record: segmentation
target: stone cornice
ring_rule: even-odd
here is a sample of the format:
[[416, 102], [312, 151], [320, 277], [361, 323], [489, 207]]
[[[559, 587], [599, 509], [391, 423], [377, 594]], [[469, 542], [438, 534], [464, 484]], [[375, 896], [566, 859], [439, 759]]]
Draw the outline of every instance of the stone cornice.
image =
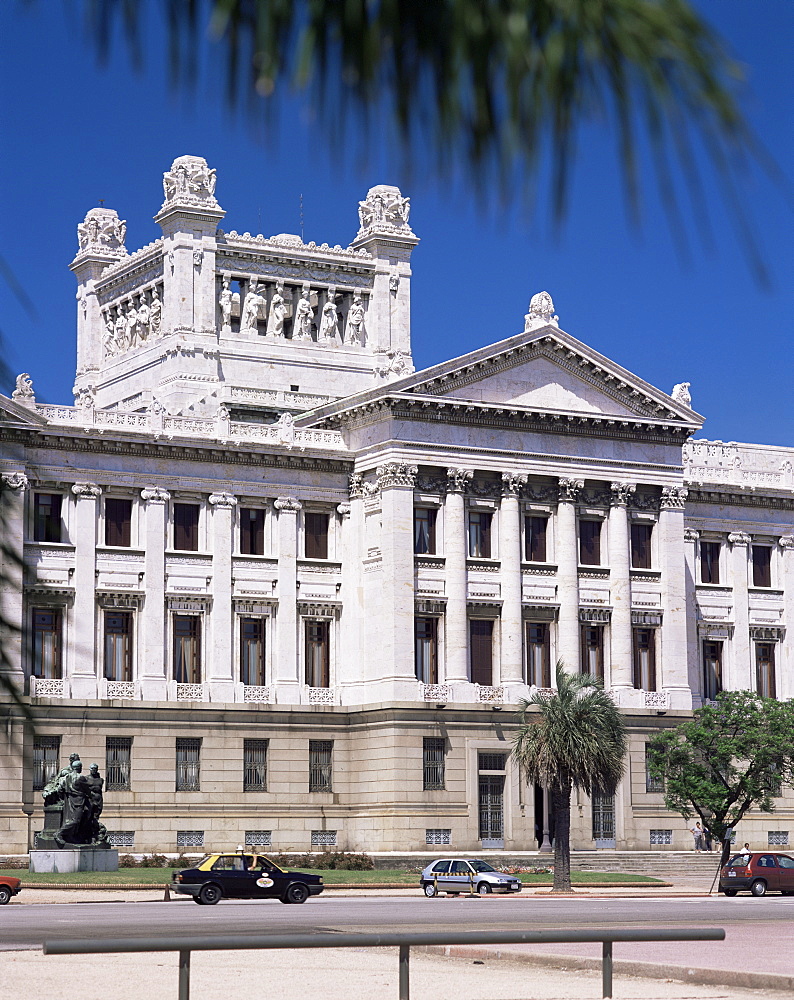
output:
[[794, 495], [782, 496], [778, 494], [753, 492], [749, 493], [744, 491], [708, 488], [696, 488], [689, 484], [687, 502], [688, 507], [693, 503], [706, 503], [710, 504], [768, 508], [774, 508], [787, 511], [794, 511]]

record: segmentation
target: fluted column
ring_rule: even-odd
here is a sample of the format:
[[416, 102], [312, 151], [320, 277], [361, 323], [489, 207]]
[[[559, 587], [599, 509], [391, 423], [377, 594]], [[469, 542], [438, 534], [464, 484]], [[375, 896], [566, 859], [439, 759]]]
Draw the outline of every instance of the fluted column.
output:
[[731, 690], [756, 690], [756, 681], [749, 632], [748, 562], [751, 537], [746, 532], [741, 531], [728, 534], [728, 541], [731, 546], [731, 576], [734, 629], [730, 661], [730, 676], [725, 678], [724, 687]]
[[669, 692], [671, 709], [691, 709], [691, 691], [689, 687], [687, 652], [687, 612], [686, 574], [684, 544], [684, 511], [687, 489], [681, 485], [662, 488], [660, 505], [658, 546], [662, 573], [662, 605], [663, 611], [661, 653], [661, 670], [657, 677], [657, 687]]
[[168, 660], [165, 628], [167, 617], [165, 603], [165, 569], [166, 507], [171, 495], [159, 487], [151, 486], [141, 490], [141, 497], [145, 504], [145, 526], [144, 530], [146, 595], [142, 615], [141, 650], [137, 660], [137, 671], [140, 682], [142, 699], [149, 701], [162, 701], [167, 699], [167, 670]]
[[293, 497], [280, 497], [273, 503], [278, 515], [278, 567], [277, 590], [278, 599], [276, 655], [273, 670], [276, 692], [276, 701], [281, 703], [296, 704], [300, 702], [300, 687], [302, 680], [299, 676], [297, 601], [297, 515], [301, 508], [300, 502]]
[[500, 666], [501, 670], [500, 682], [504, 684], [523, 685], [522, 601], [521, 546], [519, 503], [519, 493], [527, 481], [527, 475], [505, 472], [502, 476], [502, 498], [499, 522], [499, 554], [501, 565], [501, 588], [502, 608], [500, 634], [501, 638]]
[[778, 698], [785, 701], [794, 697], [794, 535], [786, 535], [779, 539], [782, 565], [781, 578], [784, 594], [784, 613], [783, 620], [788, 624], [784, 642], [778, 643], [776, 652], [778, 657], [777, 670], [777, 682]]
[[3, 541], [0, 550], [0, 563], [2, 567], [2, 592], [0, 596], [2, 612], [0, 616], [0, 639], [3, 649], [3, 660], [0, 669], [5, 678], [14, 683], [22, 694], [24, 675], [22, 663], [23, 607], [24, 497], [29, 485], [26, 475], [22, 472], [6, 473], [0, 477], [0, 502], [2, 506], [2, 517], [0, 521], [0, 531]]
[[97, 698], [97, 671], [95, 641], [96, 619], [95, 575], [96, 559], [97, 501], [101, 495], [102, 489], [94, 483], [79, 483], [72, 486], [72, 491], [76, 498], [75, 531], [75, 572], [74, 577], [75, 595], [71, 649], [68, 659], [70, 675], [70, 692], [72, 698], [91, 699]]
[[467, 565], [466, 531], [464, 498], [466, 485], [473, 477], [472, 470], [456, 469], [447, 469], [447, 492], [445, 504], [444, 532], [446, 587], [447, 600], [445, 622], [445, 639], [446, 681], [451, 683], [468, 681]]
[[610, 661], [609, 686], [616, 691], [633, 687], [632, 666], [632, 642], [631, 587], [629, 550], [628, 504], [632, 495], [636, 492], [636, 484], [613, 482], [611, 486], [611, 504], [609, 516], [608, 541], [610, 576], [610, 594], [612, 609], [610, 628]]
[[684, 534], [685, 578], [686, 601], [687, 645], [687, 668], [690, 688], [693, 692], [698, 691], [703, 696], [700, 666], [697, 612], [696, 576], [697, 568], [697, 555], [696, 551], [699, 532], [693, 528], [685, 527]]
[[232, 596], [232, 518], [237, 499], [227, 491], [209, 495], [209, 503], [212, 509], [212, 549], [213, 557], [212, 580], [212, 647], [207, 656], [207, 676], [212, 701], [234, 701], [234, 688], [237, 663], [234, 648]]
[[578, 672], [580, 664], [578, 553], [576, 522], [576, 501], [585, 484], [583, 480], [560, 478], [559, 483], [559, 497], [556, 528], [556, 549], [559, 609], [558, 636], [557, 651], [568, 672]]

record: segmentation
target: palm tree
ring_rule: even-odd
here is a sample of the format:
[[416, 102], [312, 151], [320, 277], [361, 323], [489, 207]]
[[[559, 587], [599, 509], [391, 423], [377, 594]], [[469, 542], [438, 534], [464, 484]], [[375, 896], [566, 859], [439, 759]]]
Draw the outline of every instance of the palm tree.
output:
[[590, 795], [594, 792], [611, 795], [622, 777], [627, 749], [627, 736], [624, 722], [615, 704], [598, 679], [586, 674], [567, 674], [561, 660], [556, 663], [556, 691], [552, 694], [539, 690], [529, 699], [522, 699], [519, 706], [520, 727], [513, 739], [513, 753], [528, 781], [542, 784], [549, 789], [555, 825], [555, 857], [553, 891], [572, 892], [570, 873], [570, 802], [572, 788], [578, 788]]

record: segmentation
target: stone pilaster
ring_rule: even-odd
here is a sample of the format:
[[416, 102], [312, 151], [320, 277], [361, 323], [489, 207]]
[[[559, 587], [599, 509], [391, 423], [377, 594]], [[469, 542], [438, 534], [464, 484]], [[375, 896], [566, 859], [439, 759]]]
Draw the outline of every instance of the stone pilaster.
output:
[[783, 619], [787, 627], [787, 631], [784, 642], [778, 643], [777, 652], [779, 661], [776, 665], [777, 674], [778, 696], [779, 700], [787, 700], [794, 697], [794, 535], [787, 535], [779, 538], [779, 545], [781, 549], [781, 579], [784, 592], [784, 612]]
[[657, 687], [669, 693], [670, 707], [674, 709], [690, 709], [692, 705], [688, 677], [687, 642], [687, 604], [684, 545], [684, 508], [687, 492], [686, 487], [675, 486], [662, 488], [660, 507], [658, 549], [661, 554], [663, 620], [659, 661], [661, 669], [657, 671]]
[[685, 526], [684, 532], [685, 581], [686, 599], [687, 645], [687, 660], [689, 685], [692, 692], [699, 692], [702, 698], [702, 680], [700, 668], [700, 661], [698, 631], [696, 582], [697, 578], [697, 555], [696, 551], [699, 531]]
[[212, 701], [234, 701], [237, 660], [234, 645], [234, 618], [232, 604], [232, 524], [234, 508], [238, 500], [229, 492], [220, 492], [209, 495], [209, 503], [212, 509], [212, 595], [213, 599], [211, 621], [212, 649], [207, 651], [207, 677]]
[[101, 495], [102, 489], [94, 483], [78, 483], [72, 486], [72, 492], [76, 498], [75, 527], [74, 535], [75, 547], [75, 572], [74, 576], [75, 596], [73, 615], [72, 637], [67, 658], [71, 698], [92, 699], [97, 697], [97, 669], [95, 644], [96, 620], [95, 576], [96, 562], [97, 501]]
[[608, 531], [608, 544], [610, 575], [610, 594], [612, 609], [610, 628], [610, 661], [609, 686], [615, 690], [628, 689], [633, 686], [632, 669], [632, 634], [628, 512], [627, 508], [631, 497], [636, 491], [636, 484], [613, 482], [611, 486], [611, 502]]
[[501, 591], [502, 603], [501, 626], [501, 672], [500, 683], [510, 685], [524, 685], [522, 627], [522, 610], [521, 541], [519, 503], [519, 494], [528, 476], [505, 471], [502, 475], [502, 498], [499, 522], [499, 553], [501, 564]]
[[447, 492], [445, 504], [444, 531], [446, 587], [447, 602], [445, 621], [445, 655], [446, 676], [442, 679], [451, 683], [468, 682], [467, 564], [465, 509], [464, 497], [467, 483], [473, 478], [473, 471], [449, 468], [447, 472]]
[[273, 677], [276, 688], [276, 700], [281, 703], [296, 704], [300, 703], [300, 685], [303, 681], [299, 677], [297, 602], [297, 515], [301, 508], [300, 502], [293, 497], [280, 497], [273, 503], [278, 515], [278, 571], [277, 584], [278, 606], [276, 621], [277, 637], [275, 645], [276, 655], [273, 668]]
[[[338, 519], [338, 556], [341, 560], [341, 586], [339, 596], [343, 605], [339, 623], [341, 656], [337, 668], [337, 681], [343, 692], [342, 703], [349, 703], [347, 694], [354, 695], [350, 688], [355, 687], [363, 693], [360, 668], [361, 656], [359, 637], [360, 608], [359, 603], [359, 578], [361, 561], [358, 546], [363, 536], [363, 506], [360, 498], [348, 501], [337, 505], [336, 512]], [[352, 701], [360, 703], [364, 698], [353, 696]]]
[[583, 480], [560, 478], [559, 483], [559, 495], [556, 530], [556, 555], [558, 570], [559, 615], [557, 653], [568, 672], [578, 672], [580, 665], [578, 557], [576, 516], [576, 501], [585, 484]]
[[745, 532], [739, 531], [728, 534], [728, 541], [731, 546], [730, 568], [733, 602], [733, 613], [734, 629], [728, 675], [724, 679], [724, 688], [731, 690], [756, 690], [755, 673], [749, 631], [748, 565], [751, 537]]
[[141, 497], [145, 505], [144, 531], [146, 596], [142, 614], [141, 645], [140, 654], [136, 659], [142, 699], [148, 701], [162, 701], [167, 699], [167, 667], [169, 659], [166, 638], [165, 575], [166, 508], [171, 494], [155, 485], [141, 490]]
[[23, 614], [23, 558], [25, 493], [30, 485], [26, 476], [22, 471], [0, 475], [0, 530], [3, 542], [0, 552], [0, 565], [2, 569], [2, 590], [0, 594], [0, 636], [3, 652], [0, 672], [23, 693], [24, 675], [22, 660]]

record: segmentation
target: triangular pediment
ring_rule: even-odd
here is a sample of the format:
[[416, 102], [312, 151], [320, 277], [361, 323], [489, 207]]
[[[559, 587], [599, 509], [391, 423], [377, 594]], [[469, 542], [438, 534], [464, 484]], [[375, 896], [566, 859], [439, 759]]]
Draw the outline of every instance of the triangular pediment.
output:
[[23, 405], [4, 395], [0, 394], [0, 423], [11, 424], [28, 424], [38, 426], [46, 424], [46, 419], [33, 408]]

